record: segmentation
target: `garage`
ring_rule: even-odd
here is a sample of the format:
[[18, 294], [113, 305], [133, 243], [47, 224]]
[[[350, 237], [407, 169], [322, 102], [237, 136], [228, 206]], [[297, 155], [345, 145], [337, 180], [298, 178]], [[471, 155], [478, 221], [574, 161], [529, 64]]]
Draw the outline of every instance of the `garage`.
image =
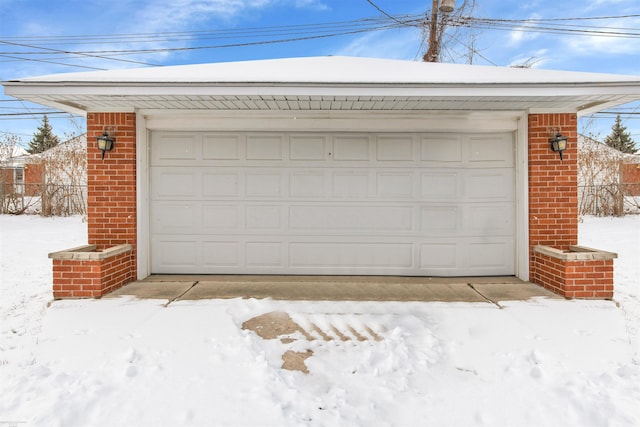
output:
[[515, 162], [515, 136], [513, 132], [443, 133], [415, 132], [294, 132], [270, 131], [224, 132], [151, 131], [149, 161], [149, 251], [151, 274], [276, 274], [450, 276], [512, 275], [516, 273]]
[[[3, 83], [6, 94], [65, 111], [87, 115], [88, 250], [101, 270], [98, 278], [87, 278], [77, 249], [54, 265], [54, 298], [99, 297], [129, 282], [158, 274], [239, 274], [458, 276], [513, 275], [542, 285], [568, 298], [613, 298], [612, 258], [607, 261], [605, 278], [594, 278], [590, 267], [575, 271], [571, 253], [578, 247], [577, 144], [579, 117], [637, 100], [640, 89], [637, 76], [331, 56], [261, 60], [74, 73], [27, 78]], [[561, 156], [549, 142], [559, 137], [568, 142]]]

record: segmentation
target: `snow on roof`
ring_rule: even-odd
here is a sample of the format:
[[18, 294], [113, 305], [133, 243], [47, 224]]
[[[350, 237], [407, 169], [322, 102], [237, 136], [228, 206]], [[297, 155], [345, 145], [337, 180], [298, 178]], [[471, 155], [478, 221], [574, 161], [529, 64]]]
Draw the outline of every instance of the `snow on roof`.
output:
[[327, 56], [216, 63], [157, 67], [59, 74], [13, 80], [18, 82], [47, 83], [63, 82], [108, 83], [306, 83], [331, 84], [505, 84], [630, 83], [640, 84], [640, 76], [632, 76], [519, 68], [420, 62], [356, 57]]
[[611, 158], [622, 159], [626, 163], [634, 163], [632, 164], [640, 163], [640, 154], [636, 154], [624, 153], [616, 149], [609, 146], [605, 143], [584, 135], [579, 134], [578, 137], [578, 151], [584, 155], [588, 153], [597, 153], [599, 156]]
[[54, 146], [42, 152], [31, 155], [30, 156], [37, 159], [42, 158], [50, 158], [65, 152], [82, 151], [86, 150], [87, 137], [85, 132], [83, 134], [76, 136], [61, 142], [57, 145]]
[[16, 145], [14, 146], [8, 145], [1, 148], [0, 151], [0, 162], [5, 162], [18, 157], [24, 156], [28, 154], [26, 150], [20, 146]]

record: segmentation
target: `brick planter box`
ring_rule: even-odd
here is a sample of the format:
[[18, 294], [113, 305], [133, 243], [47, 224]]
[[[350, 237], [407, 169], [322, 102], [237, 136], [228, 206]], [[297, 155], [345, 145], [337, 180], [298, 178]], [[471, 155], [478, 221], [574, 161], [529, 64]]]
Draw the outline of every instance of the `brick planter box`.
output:
[[575, 298], [590, 299], [609, 299], [613, 298], [614, 285], [613, 280], [613, 259], [617, 258], [617, 254], [580, 246], [569, 246], [569, 251], [563, 251], [548, 246], [538, 245], [534, 248], [534, 272], [531, 277], [531, 281], [565, 297], [571, 299]]
[[96, 245], [88, 245], [48, 254], [53, 261], [53, 294], [55, 299], [72, 298], [85, 298], [89, 297], [98, 298], [134, 280], [133, 263], [133, 248], [131, 244], [122, 244], [100, 251], [96, 251]]

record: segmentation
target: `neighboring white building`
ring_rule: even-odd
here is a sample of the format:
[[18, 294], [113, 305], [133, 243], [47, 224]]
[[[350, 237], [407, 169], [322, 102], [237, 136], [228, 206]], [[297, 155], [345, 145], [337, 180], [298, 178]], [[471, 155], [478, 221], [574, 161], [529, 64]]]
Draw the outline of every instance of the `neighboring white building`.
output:
[[42, 213], [47, 215], [74, 214], [86, 212], [87, 171], [86, 144], [86, 135], [82, 135], [64, 142], [42, 153], [30, 155], [20, 147], [6, 145], [0, 154], [0, 199], [2, 203], [1, 212], [16, 213], [26, 212], [33, 213]]
[[583, 135], [579, 135], [578, 142], [578, 201], [580, 214], [601, 215], [620, 215], [626, 212], [633, 212], [639, 209], [636, 197], [638, 191], [635, 187], [640, 187], [640, 175], [634, 172], [640, 164], [640, 155], [623, 153], [601, 142]]

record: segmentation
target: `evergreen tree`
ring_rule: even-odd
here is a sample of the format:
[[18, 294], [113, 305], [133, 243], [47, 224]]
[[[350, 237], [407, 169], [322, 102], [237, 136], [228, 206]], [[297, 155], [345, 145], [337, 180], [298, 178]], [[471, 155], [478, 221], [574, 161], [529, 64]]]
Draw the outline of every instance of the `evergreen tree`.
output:
[[34, 154], [43, 152], [58, 145], [60, 142], [58, 137], [53, 134], [52, 128], [48, 121], [48, 117], [44, 114], [43, 120], [36, 133], [34, 133], [34, 138], [29, 143], [29, 145], [26, 151], [30, 154]]
[[618, 150], [624, 153], [635, 154], [638, 150], [635, 146], [635, 142], [631, 139], [631, 135], [621, 123], [620, 115], [617, 115], [613, 126], [612, 127], [612, 131], [605, 139], [605, 143], [609, 146]]

